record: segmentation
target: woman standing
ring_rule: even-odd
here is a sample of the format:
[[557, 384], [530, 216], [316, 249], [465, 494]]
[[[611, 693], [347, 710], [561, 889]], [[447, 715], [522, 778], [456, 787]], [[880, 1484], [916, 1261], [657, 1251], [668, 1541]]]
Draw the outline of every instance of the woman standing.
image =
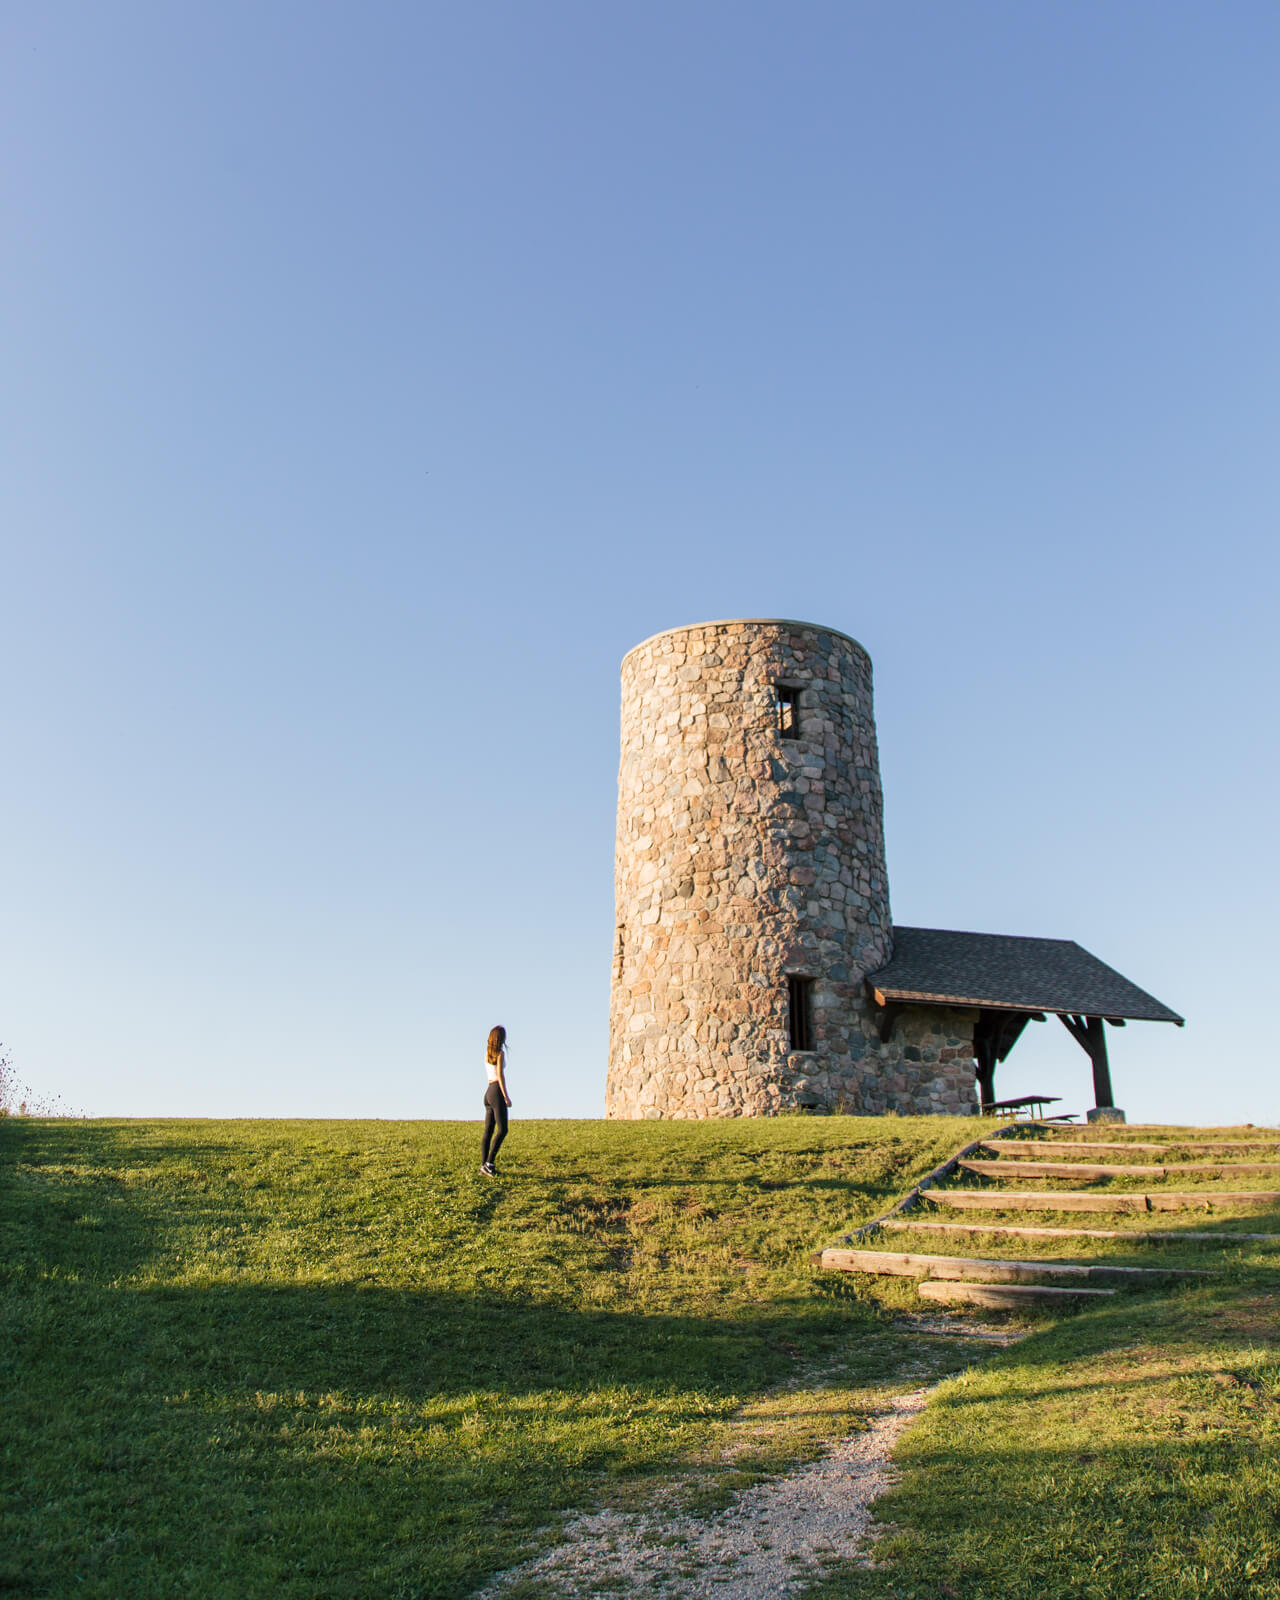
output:
[[508, 1131], [508, 1108], [512, 1103], [506, 1087], [505, 1071], [507, 1055], [505, 1027], [495, 1026], [489, 1032], [486, 1051], [488, 1083], [484, 1097], [485, 1119], [482, 1152], [481, 1173], [491, 1177], [496, 1176], [495, 1164], [498, 1151]]

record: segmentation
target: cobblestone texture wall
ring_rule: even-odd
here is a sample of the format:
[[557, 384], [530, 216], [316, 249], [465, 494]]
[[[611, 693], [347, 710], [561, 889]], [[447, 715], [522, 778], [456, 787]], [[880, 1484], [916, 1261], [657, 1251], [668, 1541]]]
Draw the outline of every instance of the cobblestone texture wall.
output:
[[888, 1043], [882, 1047], [879, 1071], [862, 1082], [860, 1110], [878, 1114], [888, 1111], [903, 1113], [977, 1115], [978, 1108], [972, 1039], [978, 1011], [959, 1008], [913, 1006], [897, 1016]]
[[[626, 1118], [733, 1116], [806, 1108], [866, 1112], [964, 1112], [973, 1107], [972, 1025], [942, 1010], [899, 1020], [886, 1045], [862, 979], [889, 959], [891, 934], [870, 660], [860, 646], [844, 635], [802, 623], [754, 620], [711, 623], [665, 632], [636, 647], [623, 662], [611, 1044], [606, 1114]], [[811, 1049], [791, 1050], [787, 979], [793, 975], [809, 979]], [[783, 737], [777, 707], [777, 684], [796, 690], [797, 738]]]

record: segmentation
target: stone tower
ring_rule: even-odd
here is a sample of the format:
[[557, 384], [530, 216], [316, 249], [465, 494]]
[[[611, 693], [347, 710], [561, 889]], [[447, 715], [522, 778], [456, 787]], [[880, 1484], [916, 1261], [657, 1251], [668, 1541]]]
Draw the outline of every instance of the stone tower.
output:
[[867, 1112], [963, 1110], [972, 1102], [972, 1062], [943, 1074], [907, 1069], [905, 1039], [881, 1044], [878, 1017], [862, 980], [889, 960], [892, 945], [870, 662], [865, 650], [845, 634], [800, 622], [752, 619], [709, 623], [665, 631], [635, 647], [624, 659], [616, 859], [616, 920], [606, 1115], [619, 1118], [749, 1115], [809, 1107]]

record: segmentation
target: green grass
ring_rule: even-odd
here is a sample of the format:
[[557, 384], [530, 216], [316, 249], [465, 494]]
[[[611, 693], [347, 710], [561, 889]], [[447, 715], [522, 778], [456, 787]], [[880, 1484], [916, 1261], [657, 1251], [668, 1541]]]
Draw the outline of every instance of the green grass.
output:
[[[1020, 1217], [990, 1212], [921, 1212], [922, 1219], [1167, 1231], [1167, 1241], [1004, 1238], [911, 1231], [882, 1233], [862, 1242], [877, 1250], [1212, 1268], [1213, 1279], [1118, 1297], [1058, 1320], [1043, 1315], [1026, 1339], [945, 1385], [898, 1451], [903, 1480], [877, 1507], [882, 1523], [872, 1571], [845, 1567], [810, 1592], [814, 1600], [1277, 1600], [1280, 1583], [1280, 1246], [1259, 1239], [1213, 1244], [1177, 1236], [1199, 1231], [1280, 1233], [1280, 1207], [1214, 1208], [1111, 1216], [1104, 1213], [1046, 1212]], [[886, 1310], [911, 1304], [914, 1288], [902, 1279], [862, 1281], [857, 1292]], [[1104, 1189], [1107, 1184], [1019, 1179], [1011, 1187]], [[989, 1180], [965, 1176], [950, 1186], [996, 1188]]]
[[561, 1511], [642, 1490], [647, 1476], [701, 1460], [747, 1475], [817, 1447], [823, 1433], [845, 1427], [920, 1355], [845, 1278], [811, 1272], [807, 1252], [880, 1209], [981, 1125], [948, 1119], [810, 1119], [676, 1124], [516, 1123], [497, 1184], [477, 1175], [477, 1127], [458, 1124], [36, 1121], [0, 1120], [0, 1301], [4, 1322], [0, 1448], [6, 1491], [0, 1528], [0, 1590], [27, 1595], [112, 1597], [459, 1597], [530, 1550]]
[[[162, 1596], [456, 1600], [537, 1548], [569, 1508], [639, 1502], [679, 1481], [688, 1508], [711, 1511], [737, 1488], [855, 1428], [883, 1393], [972, 1362], [972, 1345], [911, 1334], [892, 1319], [915, 1302], [910, 1283], [813, 1273], [807, 1253], [875, 1214], [981, 1125], [947, 1120], [837, 1118], [676, 1124], [516, 1123], [496, 1185], [478, 1176], [475, 1125], [368, 1123], [86, 1123], [0, 1119], [0, 1312], [2, 1319], [0, 1593], [138, 1600]], [[920, 1232], [866, 1240], [872, 1248], [1222, 1266], [1212, 1283], [1123, 1296], [1070, 1317], [1032, 1319], [1030, 1336], [948, 1381], [899, 1451], [904, 1477], [883, 1503], [876, 1568], [842, 1567], [808, 1592], [811, 1600], [1280, 1600], [1280, 1323], [1274, 1246], [956, 1239]], [[1224, 1212], [1125, 1217], [1121, 1226], [1280, 1231], [1280, 1214]], [[1105, 1227], [1106, 1216], [1044, 1213], [1035, 1223]]]
[[876, 1508], [882, 1520], [874, 1570], [844, 1569], [813, 1589], [808, 1600], [1201, 1600], [1272, 1600], [1280, 1591], [1280, 1299], [1270, 1288], [1239, 1281], [1188, 1291], [1127, 1297], [1050, 1326], [945, 1385], [897, 1452], [904, 1478]]

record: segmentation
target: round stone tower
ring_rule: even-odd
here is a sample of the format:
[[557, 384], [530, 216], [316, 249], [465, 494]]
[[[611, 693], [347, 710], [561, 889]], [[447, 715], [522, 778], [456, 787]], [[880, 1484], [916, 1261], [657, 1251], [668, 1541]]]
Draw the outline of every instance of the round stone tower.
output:
[[887, 962], [892, 946], [870, 658], [845, 634], [801, 622], [753, 619], [707, 623], [663, 632], [637, 646], [624, 658], [616, 861], [616, 920], [606, 1115], [619, 1118], [747, 1115], [806, 1108], [873, 1112], [887, 1109], [903, 1047], [883, 1046], [874, 1005], [865, 992], [864, 977]]

